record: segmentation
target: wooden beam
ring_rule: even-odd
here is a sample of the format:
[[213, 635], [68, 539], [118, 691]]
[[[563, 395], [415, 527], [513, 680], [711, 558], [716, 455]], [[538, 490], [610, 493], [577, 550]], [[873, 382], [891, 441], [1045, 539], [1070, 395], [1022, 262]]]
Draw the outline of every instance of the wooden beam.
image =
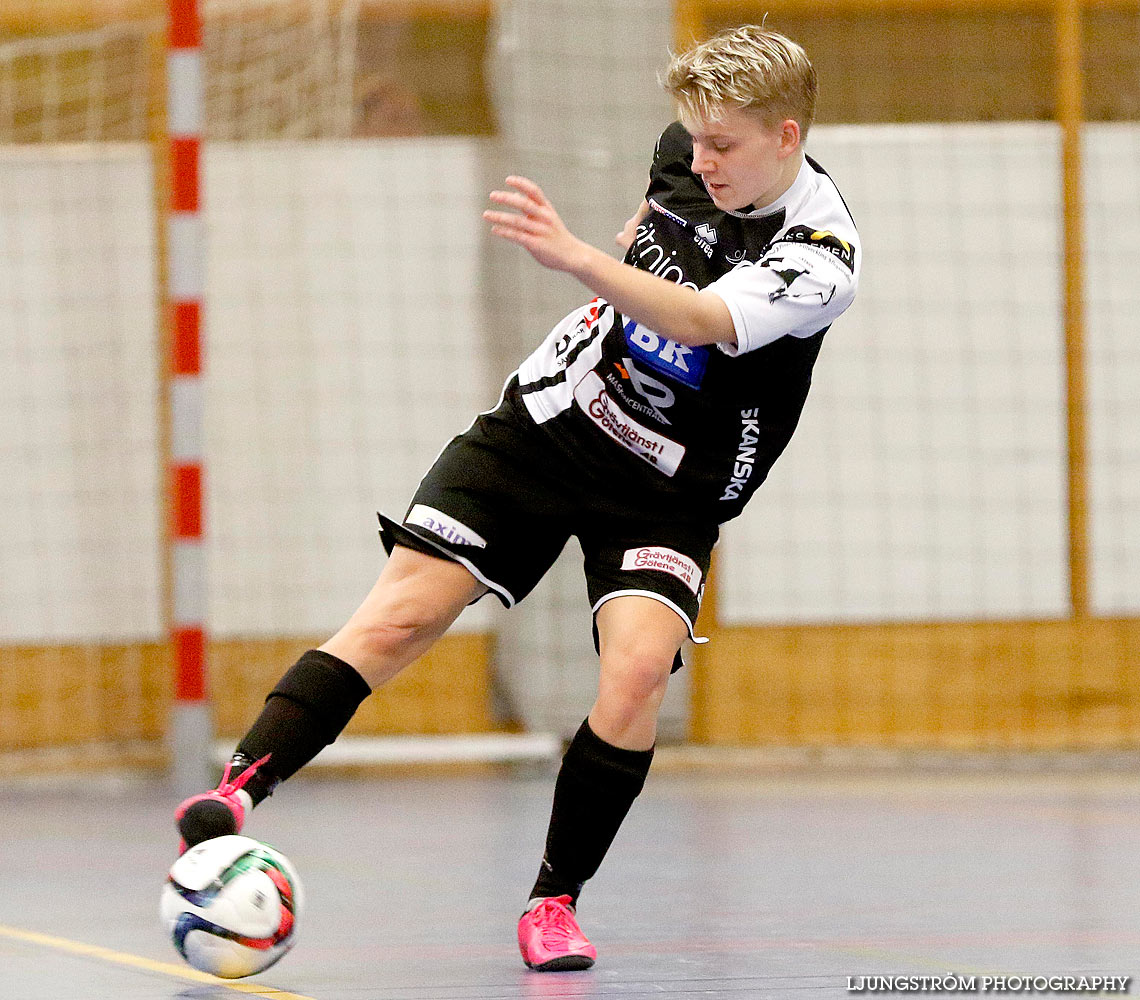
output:
[[364, 0], [361, 7], [361, 18], [367, 20], [388, 20], [397, 21], [413, 19], [459, 20], [486, 20], [492, 15], [495, 5], [494, 0]]
[[1056, 118], [1061, 129], [1062, 163], [1063, 248], [1062, 256], [1067, 412], [1067, 457], [1069, 568], [1070, 603], [1074, 617], [1081, 620], [1090, 614], [1089, 526], [1089, 494], [1086, 415], [1088, 407], [1085, 334], [1083, 224], [1082, 147], [1084, 128], [1081, 0], [1056, 0], [1055, 19], [1056, 73]]
[[[761, 20], [767, 13], [775, 17], [786, 15], [803, 18], [887, 14], [911, 14], [940, 13], [1037, 12], [1050, 15], [1055, 9], [1057, 0], [686, 0], [702, 9], [705, 19], [723, 19], [727, 17]], [[1077, 0], [1078, 4], [1088, 10], [1140, 10], [1140, 0]]]
[[23, 0], [0, 0], [0, 32], [19, 35], [36, 35], [89, 30], [120, 22], [142, 20], [164, 17], [165, 8], [163, 0], [38, 0], [34, 4]]
[[[89, 30], [117, 23], [165, 17], [165, 0], [37, 0], [33, 3], [22, 0], [0, 0], [0, 34], [37, 35]], [[403, 21], [415, 19], [455, 20], [487, 20], [494, 9], [494, 0], [363, 0], [360, 17], [374, 21]], [[266, 5], [259, 0], [253, 5], [231, 0], [226, 16], [253, 16]], [[296, 0], [280, 0], [282, 8], [296, 5]], [[333, 0], [332, 7], [336, 10], [343, 0]]]
[[[1037, 11], [1047, 14], [1053, 11], [1056, 0], [677, 0], [678, 44], [692, 40], [688, 27], [702, 28], [711, 15], [761, 19], [766, 13], [806, 17], [826, 17], [891, 13], [1015, 11]], [[123, 21], [163, 17], [164, 0], [35, 0], [0, 0], [0, 33], [25, 35], [85, 30]], [[414, 18], [477, 20], [491, 17], [497, 0], [363, 0], [361, 16], [371, 20], [406, 20]], [[1085, 10], [1140, 10], [1140, 0], [1080, 0]], [[240, 0], [234, 0], [234, 10], [240, 10]]]

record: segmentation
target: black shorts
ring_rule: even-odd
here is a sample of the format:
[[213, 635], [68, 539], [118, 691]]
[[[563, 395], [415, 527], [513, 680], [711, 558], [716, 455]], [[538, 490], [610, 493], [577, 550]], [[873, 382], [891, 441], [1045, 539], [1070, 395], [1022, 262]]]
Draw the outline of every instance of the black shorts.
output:
[[[552, 443], [551, 430], [535, 425], [524, 409], [512, 379], [498, 408], [477, 418], [473, 425], [446, 446], [418, 487], [401, 525], [380, 514], [382, 542], [389, 554], [397, 543], [461, 563], [509, 608], [525, 597], [554, 563], [571, 535], [578, 538], [584, 554], [587, 594], [593, 612], [611, 598], [628, 595], [648, 596], [670, 606], [686, 623], [691, 639], [718, 530], [717, 523], [672, 516], [652, 494], [623, 494], [623, 483], [617, 473], [610, 482], [595, 462], [588, 473]], [[599, 440], [600, 451], [612, 446], [608, 440]]]

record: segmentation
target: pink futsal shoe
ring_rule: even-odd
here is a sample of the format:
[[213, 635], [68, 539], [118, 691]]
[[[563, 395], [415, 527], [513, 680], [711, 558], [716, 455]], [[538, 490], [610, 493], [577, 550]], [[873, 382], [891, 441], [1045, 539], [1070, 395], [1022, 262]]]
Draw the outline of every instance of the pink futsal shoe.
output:
[[234, 761], [227, 764], [218, 788], [186, 799], [178, 807], [175, 814], [176, 825], [182, 838], [179, 848], [180, 854], [206, 840], [239, 833], [243, 825], [246, 810], [253, 807], [250, 795], [242, 789], [259, 767], [269, 759], [267, 755], [258, 761], [250, 763], [234, 781], [228, 780]]
[[518, 941], [521, 954], [526, 966], [537, 971], [572, 971], [588, 969], [595, 963], [597, 951], [582, 932], [575, 918], [575, 912], [569, 895], [539, 899], [521, 918], [518, 925]]

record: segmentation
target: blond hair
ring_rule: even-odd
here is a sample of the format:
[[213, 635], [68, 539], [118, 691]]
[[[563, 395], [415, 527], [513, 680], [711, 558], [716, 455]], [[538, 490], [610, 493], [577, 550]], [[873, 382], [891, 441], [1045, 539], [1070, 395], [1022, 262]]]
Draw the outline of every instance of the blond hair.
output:
[[726, 109], [737, 108], [758, 111], [771, 125], [790, 117], [800, 125], [801, 136], [805, 136], [813, 120], [818, 86], [815, 71], [801, 46], [782, 35], [758, 25], [746, 25], [725, 30], [682, 53], [673, 56], [662, 81], [665, 90], [678, 101], [682, 122], [718, 122]]

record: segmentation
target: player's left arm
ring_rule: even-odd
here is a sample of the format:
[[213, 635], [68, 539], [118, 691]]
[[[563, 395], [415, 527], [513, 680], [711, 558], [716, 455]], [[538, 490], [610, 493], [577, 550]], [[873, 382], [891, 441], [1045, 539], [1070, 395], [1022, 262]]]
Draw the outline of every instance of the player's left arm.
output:
[[837, 215], [827, 222], [833, 229], [797, 224], [780, 233], [759, 261], [734, 268], [708, 285], [704, 292], [718, 295], [730, 312], [736, 333], [734, 343], [719, 345], [726, 354], [735, 355], [755, 350], [784, 336], [809, 337], [829, 327], [852, 304], [858, 284], [859, 252], [853, 227]]
[[622, 229], [615, 237], [615, 243], [624, 251], [628, 251], [636, 238], [637, 229], [641, 223], [648, 215], [651, 209], [647, 200], [643, 200], [635, 213], [627, 220]]
[[714, 292], [698, 292], [619, 261], [571, 234], [537, 184], [524, 177], [510, 176], [506, 182], [514, 191], [492, 191], [490, 201], [515, 211], [486, 210], [483, 217], [492, 224], [491, 232], [524, 247], [542, 266], [570, 274], [628, 318], [685, 347], [736, 342], [736, 332], [732, 314], [723, 299]]

